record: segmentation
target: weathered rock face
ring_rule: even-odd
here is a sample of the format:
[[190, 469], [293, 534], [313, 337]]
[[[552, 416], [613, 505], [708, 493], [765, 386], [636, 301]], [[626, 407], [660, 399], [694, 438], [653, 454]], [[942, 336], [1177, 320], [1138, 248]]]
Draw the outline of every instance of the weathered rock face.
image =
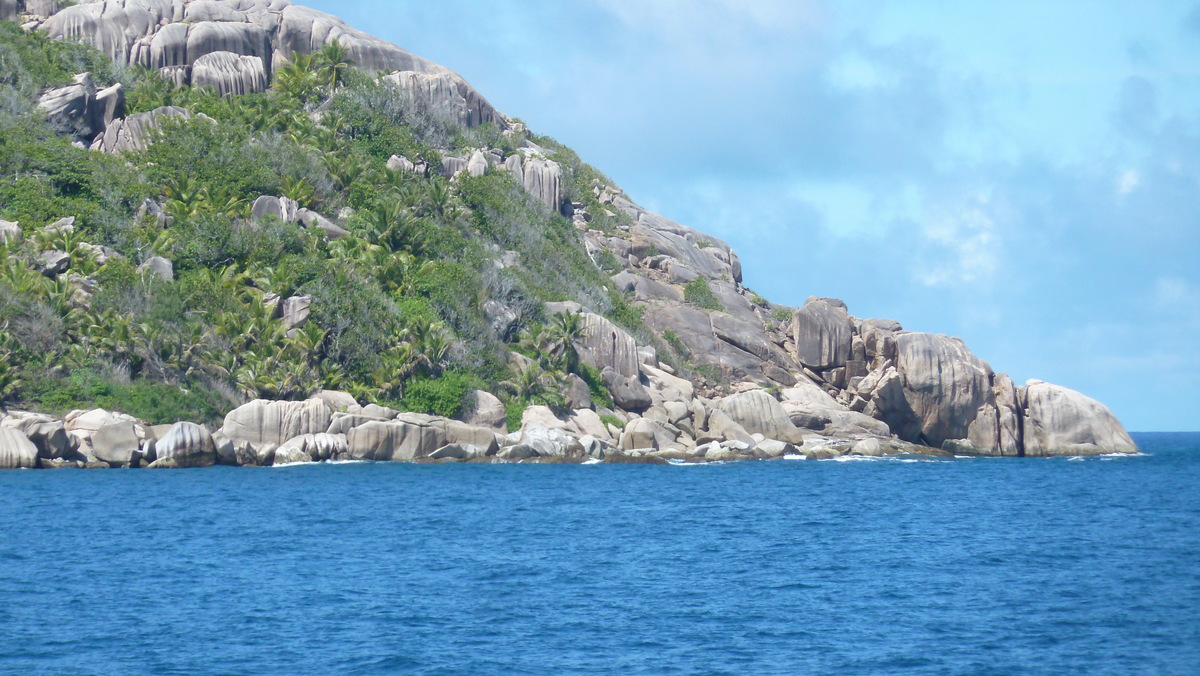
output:
[[[917, 420], [901, 420], [894, 426], [905, 441], [924, 442], [939, 448], [947, 440], [968, 438], [970, 426], [977, 416], [980, 408], [994, 399], [991, 390], [992, 370], [987, 364], [973, 355], [960, 340], [941, 335], [922, 333], [905, 333], [899, 335], [897, 342], [898, 355], [897, 369], [903, 383], [904, 397]], [[912, 437], [912, 424], [919, 421], [920, 437]]]
[[507, 427], [507, 414], [503, 402], [490, 393], [480, 390], [475, 390], [469, 394], [463, 408], [462, 421], [472, 425], [484, 427], [498, 431], [504, 431]]
[[0, 469], [32, 469], [38, 467], [38, 449], [21, 431], [11, 428], [0, 428]]
[[796, 357], [803, 365], [818, 371], [844, 366], [851, 357], [852, 342], [854, 327], [844, 304], [824, 298], [810, 298], [802, 308], [795, 313], [793, 320], [793, 337], [796, 347]]
[[84, 73], [76, 76], [75, 81], [72, 85], [47, 91], [40, 98], [39, 105], [57, 128], [89, 143], [96, 135], [104, 131], [109, 123], [124, 113], [124, 92], [120, 84], [106, 89], [97, 90], [90, 74]]
[[211, 467], [217, 463], [217, 452], [213, 437], [205, 427], [189, 422], [180, 422], [171, 427], [170, 431], [156, 442], [155, 447], [157, 458], [156, 465], [161, 467], [190, 468]]
[[770, 439], [791, 443], [803, 444], [804, 440], [801, 432], [791, 421], [788, 414], [779, 401], [763, 390], [752, 390], [724, 398], [716, 403], [717, 407], [724, 412], [751, 434], [759, 433]]
[[1110, 453], [1136, 453], [1138, 449], [1123, 427], [1105, 406], [1073, 390], [1031, 379], [1026, 386], [1026, 397], [1028, 404], [1025, 413], [1024, 451], [1027, 456], [1061, 455], [1086, 455]]
[[150, 111], [112, 120], [103, 132], [96, 137], [91, 146], [91, 150], [98, 150], [108, 153], [117, 153], [130, 150], [144, 150], [150, 142], [153, 131], [159, 129], [162, 119], [170, 117], [190, 117], [188, 111], [180, 107], [168, 106]]
[[126, 466], [132, 462], [135, 454], [139, 453], [141, 444], [133, 424], [129, 422], [117, 422], [100, 427], [91, 438], [92, 449], [98, 459], [115, 466]]
[[198, 88], [209, 87], [221, 95], [242, 95], [266, 91], [268, 84], [267, 74], [261, 57], [241, 55], [233, 52], [221, 51], [207, 54], [196, 60], [191, 69], [191, 86]]
[[372, 422], [351, 429], [347, 435], [348, 449], [348, 457], [355, 460], [394, 461], [404, 461], [427, 457], [435, 451], [448, 443], [443, 431], [436, 426], [416, 420], [404, 421]]
[[278, 446], [291, 439], [308, 434], [324, 433], [329, 429], [332, 411], [324, 401], [311, 399], [306, 401], [296, 402], [256, 400], [237, 408], [226, 416], [222, 432], [234, 442], [244, 441], [254, 445], [271, 444]]
[[602, 371], [606, 368], [610, 368], [624, 377], [636, 377], [639, 373], [636, 341], [625, 331], [602, 316], [591, 313], [582, 313], [582, 320], [584, 335], [577, 343], [577, 349], [581, 360]]

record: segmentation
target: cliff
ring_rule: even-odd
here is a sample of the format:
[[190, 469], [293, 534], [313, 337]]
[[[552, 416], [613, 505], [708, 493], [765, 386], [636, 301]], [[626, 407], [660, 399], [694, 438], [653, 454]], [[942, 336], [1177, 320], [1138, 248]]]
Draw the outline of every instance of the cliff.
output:
[[[5, 395], [13, 403], [77, 408], [56, 416], [12, 410], [0, 424], [0, 466], [184, 466], [354, 459], [387, 460], [581, 460], [694, 461], [903, 453], [1034, 456], [1137, 452], [1128, 434], [1104, 406], [1076, 392], [1036, 380], [1019, 385], [978, 358], [957, 338], [906, 330], [895, 320], [856, 318], [836, 299], [811, 298], [799, 309], [770, 303], [744, 286], [742, 264], [727, 243], [645, 210], [568, 149], [497, 111], [459, 75], [321, 13], [281, 0], [114, 0], [66, 3], [0, 0], [0, 19], [20, 21], [27, 38], [10, 33], [15, 59], [30, 75], [6, 85], [34, 105], [12, 126], [33, 148], [55, 148], [83, 185], [65, 190], [53, 162], [32, 169], [47, 181], [7, 184], [0, 213], [9, 263], [0, 278], [11, 375]], [[42, 367], [63, 387], [87, 378], [210, 394], [190, 409], [213, 420], [229, 410], [219, 431], [177, 420], [181, 410], [130, 411], [140, 418], [85, 407], [123, 400], [90, 392], [57, 398], [28, 382]], [[37, 42], [37, 35], [93, 46], [68, 58]], [[36, 50], [48, 51], [60, 68], [37, 82]], [[29, 155], [9, 151], [0, 158], [18, 176]], [[36, 117], [61, 140], [22, 127]], [[68, 62], [92, 68], [63, 81]], [[44, 204], [28, 197], [40, 185], [52, 195]], [[42, 312], [58, 334], [35, 331]], [[38, 363], [30, 340], [47, 343]]]

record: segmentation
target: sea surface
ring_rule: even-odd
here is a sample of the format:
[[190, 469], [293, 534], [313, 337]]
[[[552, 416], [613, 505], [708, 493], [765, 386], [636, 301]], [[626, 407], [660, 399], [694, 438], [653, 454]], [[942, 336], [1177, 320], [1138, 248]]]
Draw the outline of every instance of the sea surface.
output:
[[589, 466], [360, 464], [170, 471], [24, 471], [0, 473], [0, 673], [9, 674], [1108, 674], [1200, 674], [1200, 434], [1135, 434], [1146, 455], [1126, 458], [784, 461], [695, 466]]

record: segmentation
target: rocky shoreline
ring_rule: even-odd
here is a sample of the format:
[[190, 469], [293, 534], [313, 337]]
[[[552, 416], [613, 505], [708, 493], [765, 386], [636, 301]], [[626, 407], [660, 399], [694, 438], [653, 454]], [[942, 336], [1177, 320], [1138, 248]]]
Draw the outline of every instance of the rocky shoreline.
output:
[[[796, 426], [780, 401], [763, 389], [749, 389], [716, 401], [697, 397], [686, 406], [671, 385], [684, 387], [687, 382], [660, 371], [648, 389], [656, 400], [642, 415], [611, 411], [602, 416], [588, 407], [559, 418], [550, 409], [536, 405], [525, 409], [520, 430], [505, 432], [506, 416], [501, 400], [483, 391], [472, 392], [469, 408], [461, 420], [404, 412], [375, 405], [362, 406], [345, 392], [324, 391], [305, 401], [252, 401], [229, 413], [218, 431], [190, 422], [153, 426], [127, 415], [103, 410], [75, 411], [62, 418], [38, 413], [11, 411], [0, 422], [0, 469], [199, 468], [221, 465], [255, 467], [327, 461], [545, 463], [597, 462], [651, 464], [767, 460], [798, 456], [817, 460], [848, 456], [920, 455], [954, 457], [953, 445], [939, 449], [869, 432], [824, 434]], [[1137, 452], [1132, 445], [1126, 448], [1065, 447], [1059, 452], [1039, 455], [1087, 455]], [[784, 392], [785, 402], [795, 403], [802, 392]]]

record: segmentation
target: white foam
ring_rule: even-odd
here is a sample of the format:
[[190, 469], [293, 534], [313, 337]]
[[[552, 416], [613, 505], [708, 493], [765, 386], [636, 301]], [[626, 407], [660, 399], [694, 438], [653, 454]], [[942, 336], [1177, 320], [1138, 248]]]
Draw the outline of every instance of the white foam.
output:
[[786, 455], [781, 459], [786, 460], [808, 460], [807, 456], [801, 455]]
[[603, 460], [596, 458], [591, 458], [580, 464], [585, 465], [589, 465], [602, 464]]

